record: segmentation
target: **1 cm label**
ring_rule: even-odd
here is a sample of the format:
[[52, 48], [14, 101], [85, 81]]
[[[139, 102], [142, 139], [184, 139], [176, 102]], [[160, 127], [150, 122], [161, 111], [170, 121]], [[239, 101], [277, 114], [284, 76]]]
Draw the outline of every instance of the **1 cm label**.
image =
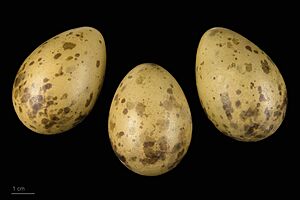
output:
[[14, 186], [12, 188], [14, 193], [15, 192], [25, 192], [26, 190], [27, 189], [23, 186]]

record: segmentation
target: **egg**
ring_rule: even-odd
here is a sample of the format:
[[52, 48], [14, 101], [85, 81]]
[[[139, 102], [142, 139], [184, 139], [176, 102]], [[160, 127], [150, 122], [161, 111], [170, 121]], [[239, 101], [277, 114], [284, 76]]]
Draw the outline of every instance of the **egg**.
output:
[[124, 78], [116, 90], [110, 109], [109, 114], [108, 126], [110, 142], [115, 153], [121, 162], [129, 169], [138, 174], [148, 176], [154, 176], [163, 174], [174, 168], [179, 163], [186, 153], [190, 145], [192, 134], [192, 119], [188, 103], [184, 94], [180, 86], [172, 75], [163, 68], [158, 65], [151, 63], [146, 63], [137, 66], [130, 71]]
[[279, 70], [269, 56], [256, 45], [241, 35], [231, 30], [224, 28], [212, 28], [204, 33], [201, 39], [197, 50], [196, 61], [196, 82], [201, 104], [208, 117], [218, 130], [228, 136], [240, 141], [259, 141], [273, 134], [279, 127], [284, 119], [287, 105], [287, 92], [284, 80]]
[[63, 32], [45, 42], [35, 49], [25, 60], [18, 71], [13, 85], [12, 96], [13, 106], [18, 117], [25, 126], [37, 133], [48, 135], [62, 133], [74, 127], [84, 119], [90, 112], [94, 105], [102, 87], [105, 73], [106, 63], [106, 52], [105, 43], [103, 37], [99, 31], [91, 27], [80, 27]]

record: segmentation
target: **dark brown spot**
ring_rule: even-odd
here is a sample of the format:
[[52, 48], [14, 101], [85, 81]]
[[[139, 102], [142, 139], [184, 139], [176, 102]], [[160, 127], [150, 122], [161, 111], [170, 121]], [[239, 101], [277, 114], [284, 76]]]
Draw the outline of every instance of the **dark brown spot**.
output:
[[66, 94], [65, 92], [60, 99], [62, 100], [67, 98], [68, 96], [67, 92]]
[[262, 93], [262, 89], [261, 86], [258, 86], [258, 92], [261, 93]]
[[168, 88], [167, 91], [167, 93], [172, 94], [173, 94], [173, 92], [171, 88]]
[[19, 105], [19, 112], [22, 113], [22, 109]]
[[247, 46], [244, 47], [251, 52], [252, 52], [252, 48], [251, 47], [247, 45]]
[[73, 59], [73, 56], [69, 56], [65, 59], [68, 61]]
[[42, 90], [45, 92], [52, 87], [52, 84], [50, 83], [48, 83], [42, 86]]
[[223, 108], [228, 119], [231, 120], [232, 118], [231, 112], [232, 114], [234, 111], [231, 104], [231, 101], [230, 101], [228, 93], [227, 92], [225, 93], [220, 94], [221, 101], [223, 105]]
[[268, 63], [265, 59], [264, 61], [261, 61], [261, 65], [262, 69], [264, 72], [264, 73], [268, 74], [270, 72], [270, 68]]
[[239, 95], [241, 94], [241, 90], [239, 88], [237, 91], [236, 89], [236, 94]]
[[75, 57], [79, 57], [80, 55], [81, 54], [77, 53], [76, 52]]
[[117, 135], [118, 138], [122, 137], [124, 134], [124, 132], [122, 131], [120, 132], [118, 132]]
[[125, 116], [128, 112], [128, 109], [126, 107], [123, 111], [123, 113]]
[[65, 107], [63, 110], [65, 114], [69, 113], [71, 109], [69, 107]]
[[254, 83], [252, 82], [250, 82], [250, 89], [253, 89], [254, 87]]
[[58, 59], [62, 54], [60, 53], [58, 53], [54, 55], [54, 59]]
[[100, 60], [97, 60], [96, 65], [97, 69], [100, 65]]
[[117, 124], [111, 121], [110, 122], [110, 129], [113, 131], [116, 125]]
[[251, 72], [252, 70], [252, 64], [250, 63], [245, 63], [246, 69], [247, 72]]
[[33, 65], [34, 63], [34, 61], [30, 62], [29, 66]]
[[254, 53], [258, 54], [258, 51], [257, 50], [253, 50], [254, 52]]
[[48, 78], [44, 78], [43, 81], [45, 83], [49, 81], [49, 79]]
[[76, 44], [69, 42], [67, 42], [63, 44], [63, 46], [64, 50], [71, 49], [73, 49], [76, 45]]
[[93, 97], [93, 91], [90, 95], [89, 99], [87, 99], [85, 106], [86, 107], [88, 107], [89, 106], [91, 101]]
[[235, 102], [235, 106], [238, 108], [239, 108], [241, 104], [240, 100], [238, 100]]
[[279, 94], [281, 97], [282, 93], [282, 89], [280, 84], [278, 86]]

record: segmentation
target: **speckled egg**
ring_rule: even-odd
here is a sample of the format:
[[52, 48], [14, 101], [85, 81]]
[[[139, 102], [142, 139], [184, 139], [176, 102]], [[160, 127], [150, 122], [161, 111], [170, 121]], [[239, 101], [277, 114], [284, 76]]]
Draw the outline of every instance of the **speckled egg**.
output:
[[117, 89], [112, 102], [109, 114], [108, 128], [111, 144], [115, 153], [123, 164], [129, 169], [141, 175], [153, 176], [162, 174], [172, 169], [179, 163], [186, 153], [190, 144], [192, 133], [192, 119], [188, 103], [180, 86], [171, 74], [163, 68], [155, 64], [147, 63], [137, 66], [128, 73], [122, 81]]
[[99, 31], [90, 27], [83, 27], [72, 29], [57, 35], [42, 44], [33, 51], [25, 60], [21, 66], [16, 76], [13, 86], [12, 94], [13, 106], [19, 118], [25, 126], [37, 133], [50, 135], [67, 131], [78, 124], [89, 114], [95, 103], [102, 86], [105, 73], [106, 63], [106, 51], [104, 39]]
[[196, 61], [196, 81], [198, 92], [202, 106], [208, 117], [213, 123], [217, 129], [226, 135], [240, 141], [259, 141], [273, 134], [280, 126], [284, 118], [287, 105], [287, 92], [285, 83], [280, 72], [274, 63], [268, 55], [258, 47], [246, 38], [235, 32], [225, 28], [212, 28], [203, 35], [200, 41], [197, 52]]

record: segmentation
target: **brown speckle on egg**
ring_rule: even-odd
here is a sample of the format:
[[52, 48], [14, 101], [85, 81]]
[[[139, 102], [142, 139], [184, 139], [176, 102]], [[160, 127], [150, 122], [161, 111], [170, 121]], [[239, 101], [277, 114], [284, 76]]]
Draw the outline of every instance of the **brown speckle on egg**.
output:
[[245, 46], [246, 50], [247, 50], [251, 52], [252, 52], [252, 48], [248, 45]]
[[54, 59], [58, 59], [62, 54], [60, 53], [58, 53], [54, 55]]
[[264, 73], [268, 74], [270, 72], [270, 68], [268, 62], [266, 60], [262, 60], [264, 61], [261, 61], [261, 66]]
[[171, 88], [168, 88], [167, 91], [168, 94], [173, 94], [173, 92]]
[[125, 116], [128, 112], [128, 109], [126, 107], [123, 111], [123, 113]]
[[86, 100], [85, 107], [88, 107], [90, 104], [93, 98], [93, 91], [91, 94], [90, 92], [89, 99]]
[[63, 45], [63, 49], [66, 50], [70, 49], [71, 50], [77, 45], [71, 42], [65, 42]]

